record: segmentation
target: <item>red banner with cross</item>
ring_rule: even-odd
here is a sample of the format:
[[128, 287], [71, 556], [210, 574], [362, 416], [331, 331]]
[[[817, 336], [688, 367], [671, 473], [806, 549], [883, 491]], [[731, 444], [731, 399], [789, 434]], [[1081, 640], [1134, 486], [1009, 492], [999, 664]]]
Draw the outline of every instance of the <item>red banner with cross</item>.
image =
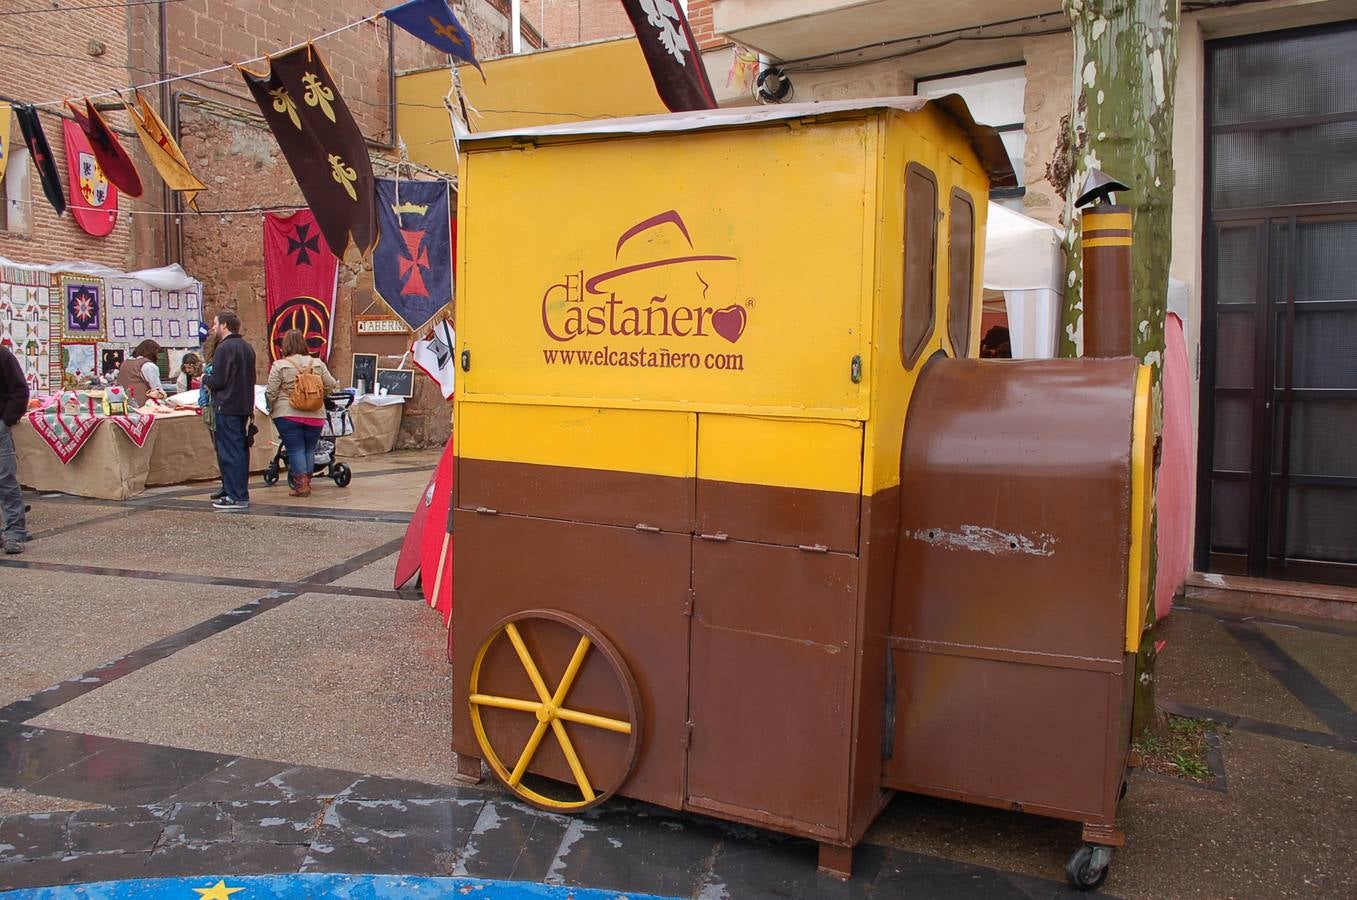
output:
[[314, 356], [327, 361], [331, 341], [339, 262], [327, 245], [311, 211], [304, 209], [288, 215], [265, 214], [264, 221], [265, 290], [271, 360], [279, 359], [283, 335], [294, 328], [302, 332]]

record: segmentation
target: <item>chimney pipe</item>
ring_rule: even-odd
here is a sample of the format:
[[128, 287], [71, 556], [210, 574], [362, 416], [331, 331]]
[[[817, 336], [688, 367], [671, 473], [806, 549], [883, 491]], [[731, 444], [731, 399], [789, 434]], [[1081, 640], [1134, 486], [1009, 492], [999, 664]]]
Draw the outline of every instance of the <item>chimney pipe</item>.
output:
[[1091, 358], [1133, 356], [1132, 291], [1132, 215], [1129, 207], [1115, 203], [1115, 192], [1130, 189], [1094, 168], [1089, 172], [1084, 191], [1076, 201], [1076, 206], [1083, 207], [1081, 248], [1083, 265], [1083, 356]]

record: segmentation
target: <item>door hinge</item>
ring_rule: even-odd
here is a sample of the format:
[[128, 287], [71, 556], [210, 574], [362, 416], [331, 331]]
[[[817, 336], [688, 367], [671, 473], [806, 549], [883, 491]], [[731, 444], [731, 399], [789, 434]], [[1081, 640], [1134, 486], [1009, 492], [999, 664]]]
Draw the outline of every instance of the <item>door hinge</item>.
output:
[[809, 545], [803, 544], [798, 546], [798, 549], [805, 552], [822, 553], [827, 553], [829, 549], [826, 545], [820, 544]]
[[499, 510], [482, 506], [475, 507], [475, 512], [487, 515], [497, 515]]
[[684, 749], [690, 748], [692, 741], [692, 733], [694, 728], [694, 724], [692, 720], [688, 720], [685, 724], [682, 733], [681, 740], [681, 744]]
[[691, 617], [693, 613], [695, 602], [695, 590], [690, 588], [686, 598], [683, 610], [683, 614], [688, 617]]
[[701, 540], [717, 542], [727, 542], [730, 536], [724, 532], [716, 532], [714, 533], [700, 533], [696, 536]]
[[649, 533], [660, 533], [662, 529], [658, 526], [651, 525], [644, 523], [639, 523], [634, 526], [637, 531]]

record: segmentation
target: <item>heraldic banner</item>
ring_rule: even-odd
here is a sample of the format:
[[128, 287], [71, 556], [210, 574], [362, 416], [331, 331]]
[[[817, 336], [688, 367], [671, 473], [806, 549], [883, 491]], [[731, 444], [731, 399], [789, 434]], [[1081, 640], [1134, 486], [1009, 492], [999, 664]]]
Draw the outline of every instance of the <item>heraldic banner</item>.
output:
[[336, 256], [342, 257], [351, 241], [365, 257], [376, 242], [376, 225], [373, 204], [373, 173], [365, 140], [316, 48], [309, 44], [270, 58], [270, 72], [266, 75], [240, 70], [322, 230], [324, 239]]
[[283, 335], [294, 328], [302, 332], [313, 354], [327, 361], [331, 339], [339, 262], [323, 239], [315, 218], [308, 208], [285, 216], [266, 214], [264, 220], [265, 289], [271, 361], [279, 358]]
[[381, 299], [417, 335], [453, 301], [453, 270], [449, 184], [445, 181], [398, 181], [382, 178], [375, 181], [380, 235], [373, 258], [375, 288]]
[[717, 105], [699, 50], [683, 11], [677, 0], [622, 0], [622, 5], [632, 24], [661, 100], [671, 112], [714, 109]]
[[69, 207], [76, 221], [83, 230], [96, 237], [107, 236], [113, 229], [117, 220], [118, 203], [117, 190], [105, 176], [84, 133], [73, 120], [63, 120], [63, 130], [68, 167], [71, 203]]

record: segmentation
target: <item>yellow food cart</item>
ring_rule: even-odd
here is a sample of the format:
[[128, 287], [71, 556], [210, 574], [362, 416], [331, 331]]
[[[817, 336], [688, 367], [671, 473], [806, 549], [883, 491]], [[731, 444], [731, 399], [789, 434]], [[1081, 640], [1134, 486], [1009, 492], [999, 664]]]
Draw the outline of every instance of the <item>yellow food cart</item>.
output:
[[[455, 404], [453, 743], [461, 775], [479, 779], [482, 763], [519, 798], [557, 812], [583, 809], [616, 794], [817, 840], [822, 867], [847, 874], [853, 848], [895, 788], [1023, 809], [1083, 821], [1089, 846], [1117, 843], [1114, 819], [1128, 741], [1129, 652], [1139, 639], [1144, 590], [1134, 585], [1132, 458], [1144, 450], [1146, 384], [1133, 359], [982, 363], [975, 356], [988, 189], [1014, 179], [997, 133], [974, 123], [958, 96], [799, 104], [624, 119], [479, 135], [463, 143], [459, 197], [458, 393]], [[1107, 869], [1102, 857], [1085, 866], [1091, 880]]]

